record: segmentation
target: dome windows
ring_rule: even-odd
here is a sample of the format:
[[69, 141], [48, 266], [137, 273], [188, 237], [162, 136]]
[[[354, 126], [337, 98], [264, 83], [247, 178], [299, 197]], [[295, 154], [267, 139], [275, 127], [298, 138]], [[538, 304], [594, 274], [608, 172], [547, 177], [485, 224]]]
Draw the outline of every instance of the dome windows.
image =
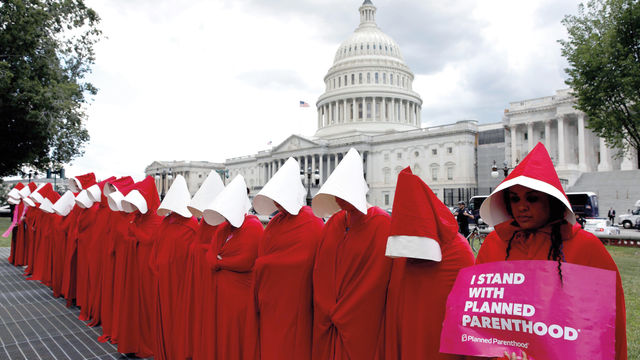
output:
[[355, 74], [351, 74], [351, 84], [354, 85], [355, 83]]
[[378, 84], [379, 82], [379, 75], [376, 71], [375, 76], [375, 83]]

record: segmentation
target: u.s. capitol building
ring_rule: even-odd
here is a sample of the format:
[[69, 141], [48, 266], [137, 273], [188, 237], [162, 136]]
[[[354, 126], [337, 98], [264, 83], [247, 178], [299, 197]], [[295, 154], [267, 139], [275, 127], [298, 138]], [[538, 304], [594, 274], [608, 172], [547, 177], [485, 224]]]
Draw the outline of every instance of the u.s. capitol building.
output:
[[[479, 124], [474, 120], [453, 120], [450, 125], [421, 128], [421, 97], [411, 88], [415, 76], [404, 61], [398, 44], [378, 27], [375, 21], [376, 8], [370, 0], [365, 0], [360, 7], [360, 25], [337, 49], [334, 60], [324, 79], [326, 91], [317, 99], [317, 131], [313, 136], [292, 135], [271, 149], [254, 154], [225, 160], [222, 168], [219, 163], [211, 166], [231, 178], [241, 173], [254, 195], [290, 156], [297, 159], [305, 173], [311, 171], [317, 180], [312, 181], [312, 193], [316, 192], [351, 147], [356, 148], [363, 157], [366, 180], [370, 188], [367, 201], [384, 208], [392, 207], [397, 173], [408, 165], [449, 205], [478, 193], [486, 193], [503, 179], [490, 177], [491, 164], [514, 166], [539, 140], [546, 144], [565, 186], [571, 186], [585, 172], [637, 169], [637, 160], [632, 157], [612, 161], [612, 150], [586, 128], [584, 115], [573, 108], [574, 100], [567, 90], [560, 90], [555, 95], [542, 98], [512, 102], [503, 114], [496, 114], [497, 123]], [[207, 173], [189, 174], [188, 168], [184, 174], [203, 181]], [[153, 173], [160, 163], [156, 162], [147, 168], [147, 173]], [[193, 194], [199, 185], [197, 180], [189, 188]]]

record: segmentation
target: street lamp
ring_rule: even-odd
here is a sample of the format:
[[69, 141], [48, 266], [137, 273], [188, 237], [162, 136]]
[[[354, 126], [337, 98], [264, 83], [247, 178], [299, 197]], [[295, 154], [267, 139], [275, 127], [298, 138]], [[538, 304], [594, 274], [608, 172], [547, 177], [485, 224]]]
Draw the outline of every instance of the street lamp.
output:
[[[311, 189], [311, 185], [312, 175], [313, 173], [313, 179], [316, 181], [320, 179], [319, 173], [319, 169], [317, 167], [313, 172], [311, 167], [310, 166], [307, 168], [306, 175], [307, 191], [306, 202], [308, 206], [311, 206], [312, 200]], [[302, 168], [300, 171], [301, 180], [305, 181], [305, 172]]]
[[215, 169], [215, 170], [222, 178], [224, 184], [226, 185], [226, 181], [227, 180], [224, 180], [229, 178], [229, 170], [227, 169]]
[[[510, 167], [509, 168], [506, 160], [503, 162], [503, 167], [499, 169], [496, 164], [496, 163], [495, 159], [491, 168], [491, 177], [496, 178], [500, 175], [498, 170], [502, 170], [505, 178], [508, 176], [509, 170], [510, 170], [514, 169]], [[518, 160], [516, 160], [516, 165], [518, 164]]]
[[155, 179], [161, 180], [161, 193], [160, 197], [162, 201], [163, 200], [166, 194], [165, 179], [171, 180], [172, 176], [173, 176], [171, 168], [168, 168], [168, 173], [166, 169], [161, 170], [163, 171], [161, 172], [157, 171], [155, 175]]

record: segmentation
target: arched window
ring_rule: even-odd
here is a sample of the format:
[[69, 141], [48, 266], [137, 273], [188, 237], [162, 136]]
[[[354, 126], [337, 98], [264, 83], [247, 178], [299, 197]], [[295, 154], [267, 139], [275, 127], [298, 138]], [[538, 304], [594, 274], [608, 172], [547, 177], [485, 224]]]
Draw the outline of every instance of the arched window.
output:
[[387, 84], [387, 77], [386, 75], [388, 74], [384, 73], [383, 74], [383, 84]]
[[379, 75], [376, 71], [375, 76], [375, 83], [378, 84], [379, 82]]
[[369, 73], [367, 73], [367, 83], [371, 83], [371, 74]]
[[351, 74], [351, 84], [354, 85], [355, 83], [355, 74]]
[[359, 84], [362, 84], [363, 82], [363, 77], [362, 73], [359, 73]]
[[393, 85], [393, 74], [390, 74], [389, 76], [390, 80], [390, 84]]

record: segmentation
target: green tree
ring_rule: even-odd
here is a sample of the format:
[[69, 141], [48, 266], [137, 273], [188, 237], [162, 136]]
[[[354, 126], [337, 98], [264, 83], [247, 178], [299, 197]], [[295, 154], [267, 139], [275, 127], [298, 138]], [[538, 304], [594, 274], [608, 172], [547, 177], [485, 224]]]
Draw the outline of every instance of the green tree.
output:
[[620, 149], [619, 157], [627, 150], [637, 152], [640, 164], [640, 6], [637, 0], [589, 0], [586, 5], [580, 4], [577, 15], [569, 15], [564, 18], [563, 22], [568, 32], [568, 40], [560, 40], [563, 55], [571, 66], [565, 70], [569, 77], [566, 82], [572, 89], [577, 101], [577, 108], [588, 115], [588, 126], [596, 134], [605, 139], [608, 145]]
[[101, 37], [101, 32], [98, 28], [99, 16], [81, 0], [2, 0], [0, 7], [0, 176], [16, 175], [26, 166], [42, 170], [49, 168], [56, 168], [82, 154], [82, 145], [90, 139], [84, 124], [86, 119], [85, 106], [89, 100], [85, 96], [96, 95], [97, 89], [84, 79], [95, 59], [93, 46]]

